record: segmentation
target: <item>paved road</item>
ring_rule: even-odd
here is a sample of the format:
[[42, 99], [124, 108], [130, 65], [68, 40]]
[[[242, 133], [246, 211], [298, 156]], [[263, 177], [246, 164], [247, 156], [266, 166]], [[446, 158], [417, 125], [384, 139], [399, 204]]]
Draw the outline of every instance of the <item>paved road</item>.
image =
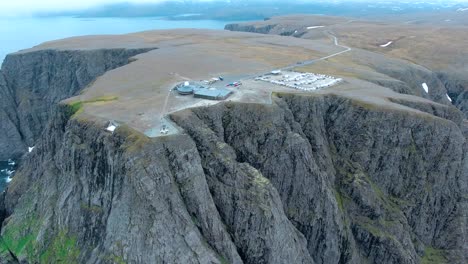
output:
[[329, 36], [333, 38], [334, 44], [334, 45], [345, 49], [345, 50], [317, 59], [309, 60], [298, 62], [292, 65], [290, 65], [280, 69], [278, 70], [290, 70], [297, 67], [309, 65], [319, 61], [321, 61], [337, 56], [350, 51], [353, 49], [349, 47], [339, 44], [338, 38], [330, 32], [326, 32]]

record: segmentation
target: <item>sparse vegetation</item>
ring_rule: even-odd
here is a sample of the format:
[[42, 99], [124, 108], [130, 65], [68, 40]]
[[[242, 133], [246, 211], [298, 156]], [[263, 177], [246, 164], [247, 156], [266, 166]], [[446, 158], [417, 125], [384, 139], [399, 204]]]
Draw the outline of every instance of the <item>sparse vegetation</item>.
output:
[[39, 223], [35, 217], [32, 217], [24, 221], [17, 223], [11, 223], [4, 227], [3, 233], [0, 239], [0, 255], [5, 255], [11, 253], [18, 257], [21, 256], [32, 256], [36, 250], [35, 241], [38, 231]]
[[108, 102], [118, 100], [118, 97], [114, 96], [100, 96], [102, 97], [97, 97], [89, 100], [79, 101], [74, 101], [68, 104], [69, 107], [72, 114], [72, 116], [76, 116], [83, 112], [83, 108], [85, 104], [97, 103], [104, 102]]
[[89, 212], [97, 214], [102, 213], [103, 211], [102, 207], [94, 205], [89, 206], [85, 203], [81, 203], [81, 208]]
[[126, 125], [123, 125], [119, 127], [119, 132], [126, 137], [126, 142], [124, 146], [125, 147], [127, 151], [132, 152], [141, 150], [145, 145], [150, 144], [151, 144], [151, 139], [146, 136], [143, 134], [131, 128]]
[[421, 260], [421, 263], [424, 264], [443, 264], [448, 263], [448, 261], [445, 255], [445, 251], [443, 250], [437, 249], [430, 247], [426, 247], [425, 250], [424, 255]]
[[52, 241], [52, 242], [44, 253], [40, 257], [40, 263], [62, 263], [71, 264], [78, 263], [78, 257], [80, 252], [77, 245], [77, 240], [75, 236], [69, 236], [65, 230], [61, 230], [58, 234]]

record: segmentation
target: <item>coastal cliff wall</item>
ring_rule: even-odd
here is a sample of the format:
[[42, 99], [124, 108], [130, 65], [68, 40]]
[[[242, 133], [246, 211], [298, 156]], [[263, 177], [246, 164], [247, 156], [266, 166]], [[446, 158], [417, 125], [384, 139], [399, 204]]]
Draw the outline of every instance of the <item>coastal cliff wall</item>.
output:
[[70, 263], [155, 263], [419, 263], [423, 260], [429, 263], [466, 263], [468, 167], [466, 156], [466, 128], [459, 111], [443, 105], [415, 106], [422, 111], [390, 110], [337, 96], [307, 96], [278, 94], [271, 105], [228, 103], [185, 110], [171, 115], [172, 120], [185, 130], [185, 134], [151, 139], [122, 125], [113, 135], [104, 131], [105, 124], [74, 116], [69, 107], [63, 105], [55, 112], [34, 152], [28, 155], [7, 192], [5, 199], [6, 218], [3, 223], [1, 253], [4, 259], [47, 263], [65, 259]]
[[0, 74], [0, 115], [2, 122], [0, 122], [0, 160], [5, 160], [9, 158], [17, 158], [27, 151], [28, 147], [33, 146], [41, 134], [50, 117], [51, 110], [59, 102], [76, 94], [99, 76], [110, 70], [129, 63], [129, 58], [141, 53], [146, 52], [151, 49], [103, 49], [101, 50], [65, 51], [55, 50], [44, 50], [8, 55], [5, 59]]

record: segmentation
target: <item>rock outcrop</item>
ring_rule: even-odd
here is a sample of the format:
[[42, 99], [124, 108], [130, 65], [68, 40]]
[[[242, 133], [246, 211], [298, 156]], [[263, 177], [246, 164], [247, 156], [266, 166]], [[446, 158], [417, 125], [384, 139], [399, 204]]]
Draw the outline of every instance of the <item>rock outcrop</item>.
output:
[[174, 113], [170, 118], [185, 130], [186, 134], [150, 139], [122, 125], [114, 134], [105, 132], [103, 123], [74, 116], [69, 107], [63, 106], [56, 112], [40, 140], [36, 150], [27, 157], [5, 197], [6, 215], [2, 232], [2, 255], [22, 261], [50, 263], [58, 259], [81, 263], [329, 263], [418, 263], [424, 261], [466, 263], [466, 227], [467, 190], [466, 129], [459, 112], [443, 105], [433, 104], [428, 108], [419, 106], [422, 112], [414, 110], [390, 110], [337, 96], [305, 96], [284, 94], [276, 97], [272, 105], [226, 103]]
[[[0, 158], [23, 154], [28, 146], [34, 144], [37, 148], [25, 155], [7, 191], [0, 196], [0, 263], [265, 263], [409, 263], [468, 263], [468, 158], [468, 126], [462, 112], [451, 105], [443, 97], [448, 77], [443, 78], [424, 68], [411, 65], [406, 68], [396, 62], [381, 71], [394, 79], [381, 80], [383, 85], [404, 93], [416, 94], [437, 102], [409, 96], [400, 96], [390, 91], [375, 105], [371, 99], [350, 96], [351, 91], [331, 93], [295, 94], [274, 93], [271, 104], [228, 102], [174, 112], [169, 117], [181, 130], [180, 134], [150, 138], [123, 124], [112, 133], [105, 130], [108, 121], [91, 114], [80, 114], [80, 104], [67, 104], [61, 100], [77, 93], [104, 72], [129, 62], [129, 58], [148, 49], [115, 49], [71, 51], [46, 50], [12, 55], [7, 58], [0, 74], [1, 128], [9, 134], [0, 135]], [[434, 89], [427, 96], [415, 89], [424, 79]], [[464, 92], [454, 85], [449, 91], [460, 98]], [[398, 76], [402, 70], [409, 72], [404, 78]]]
[[59, 102], [76, 94], [105, 72], [129, 63], [129, 58], [141, 53], [149, 51], [151, 49], [104, 49], [100, 50], [65, 51], [57, 50], [42, 50], [9, 55], [5, 58], [0, 75], [0, 113], [1, 121], [0, 128], [3, 132], [0, 136], [0, 160], [5, 160], [9, 158], [17, 158], [27, 151], [28, 146], [32, 146], [41, 134], [50, 117], [51, 109]]

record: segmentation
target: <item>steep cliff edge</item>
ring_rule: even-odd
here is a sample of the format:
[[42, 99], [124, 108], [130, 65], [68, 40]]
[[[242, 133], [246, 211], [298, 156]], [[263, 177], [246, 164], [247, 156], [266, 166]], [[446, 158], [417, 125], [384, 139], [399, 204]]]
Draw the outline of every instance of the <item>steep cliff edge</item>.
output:
[[[307, 15], [295, 15], [291, 16], [280, 16], [264, 21], [227, 24], [224, 30], [286, 36], [313, 40], [317, 42], [326, 41], [331, 42], [331, 34], [337, 37], [341, 43], [353, 48], [352, 55], [347, 54], [348, 58], [342, 56], [319, 64], [314, 70], [320, 72], [327, 68], [331, 68], [327, 73], [360, 78], [390, 88], [396, 92], [414, 95], [430, 99], [436, 102], [454, 105], [468, 117], [468, 101], [465, 97], [468, 90], [468, 79], [466, 75], [467, 56], [465, 47], [461, 43], [466, 43], [466, 35], [460, 36], [457, 30], [464, 30], [464, 28], [446, 26], [434, 33], [435, 28], [430, 26], [414, 26], [386, 21], [358, 20], [345, 20], [335, 17]], [[425, 93], [420, 84], [427, 83], [430, 93]], [[435, 36], [427, 39], [428, 35]], [[380, 74], [374, 76], [375, 71]]]
[[9, 55], [5, 58], [0, 75], [0, 114], [1, 120], [0, 129], [4, 132], [0, 133], [0, 160], [5, 160], [9, 158], [17, 158], [27, 151], [28, 146], [33, 146], [41, 134], [50, 117], [51, 109], [59, 102], [76, 94], [99, 76], [108, 71], [129, 63], [129, 58], [141, 53], [146, 52], [152, 49], [117, 49], [83, 50], [68, 51], [64, 50], [42, 50]]
[[[418, 263], [421, 255], [427, 260], [434, 247], [441, 258], [452, 257], [451, 261], [458, 263], [466, 262], [466, 251], [462, 248], [466, 242], [466, 184], [467, 178], [465, 153], [466, 147], [462, 129], [456, 123], [427, 114], [388, 111], [338, 97], [306, 97], [285, 95], [277, 101], [277, 107], [250, 105], [223, 105], [211, 111], [196, 108], [191, 116], [174, 118], [196, 141], [202, 156], [207, 155], [207, 160], [212, 161], [214, 156], [202, 146], [208, 145], [208, 140], [219, 145], [227, 144], [236, 152], [237, 162], [250, 164], [268, 178], [279, 192], [289, 219], [307, 239], [309, 252], [317, 263], [362, 263], [368, 261], [372, 263]], [[461, 121], [459, 114], [454, 111], [455, 120]], [[212, 163], [205, 170], [217, 168]], [[212, 136], [199, 136], [199, 133]]]
[[73, 110], [64, 105], [54, 115], [34, 152], [28, 156], [8, 191], [5, 200], [7, 215], [3, 225], [1, 253], [6, 258], [47, 263], [60, 259], [80, 263], [227, 263], [418, 263], [422, 261], [466, 263], [467, 222], [467, 170], [465, 128], [458, 111], [442, 105], [427, 103], [430, 107], [419, 106], [420, 111], [387, 109], [338, 96], [312, 96], [279, 94], [271, 105], [224, 103], [213, 106], [185, 110], [172, 114], [171, 119], [185, 130], [186, 134], [150, 139], [122, 125], [113, 135], [102, 130], [104, 123], [88, 120], [83, 116], [73, 116]]
[[[280, 93], [268, 84], [246, 80], [229, 101], [202, 107], [207, 101], [169, 92], [174, 83], [184, 80], [205, 78], [208, 72], [250, 73], [294, 62], [315, 50], [311, 48], [298, 53], [298, 48], [313, 42], [292, 38], [228, 32], [183, 30], [179, 31], [149, 32], [124, 36], [90, 37], [55, 42], [51, 47], [68, 47], [76, 51], [42, 49], [48, 44], [28, 53], [14, 55], [0, 73], [0, 88], [2, 126], [10, 131], [11, 142], [5, 146], [35, 144], [36, 148], [25, 155], [7, 191], [0, 196], [0, 263], [255, 263], [466, 263], [468, 259], [468, 173], [467, 147], [468, 126], [463, 113], [444, 100], [440, 77], [420, 67], [410, 67], [410, 76], [401, 81], [395, 79], [402, 70], [398, 63], [387, 66], [388, 74], [375, 73], [375, 80], [404, 94], [406, 90], [440, 103], [413, 96], [402, 95], [352, 76], [339, 85], [315, 92], [299, 92], [285, 89]], [[104, 74], [78, 96], [54, 105], [61, 97], [75, 94], [100, 73], [127, 61], [134, 49], [91, 50], [81, 49], [84, 43], [89, 47], [114, 45], [132, 47], [160, 46], [158, 50], [139, 56], [137, 61]], [[162, 119], [169, 111], [175, 133], [150, 138], [137, 131], [145, 131], [146, 125], [157, 130]], [[120, 125], [113, 133], [106, 131], [109, 120], [118, 120]], [[340, 63], [353, 53], [349, 52], [326, 63]], [[424, 80], [432, 89], [424, 95], [420, 84]], [[206, 60], [207, 50], [218, 49], [215, 55]], [[378, 60], [359, 58], [379, 67]], [[100, 100], [110, 94], [118, 99]], [[179, 106], [166, 111], [166, 105]], [[255, 65], [260, 59], [265, 65]]]

